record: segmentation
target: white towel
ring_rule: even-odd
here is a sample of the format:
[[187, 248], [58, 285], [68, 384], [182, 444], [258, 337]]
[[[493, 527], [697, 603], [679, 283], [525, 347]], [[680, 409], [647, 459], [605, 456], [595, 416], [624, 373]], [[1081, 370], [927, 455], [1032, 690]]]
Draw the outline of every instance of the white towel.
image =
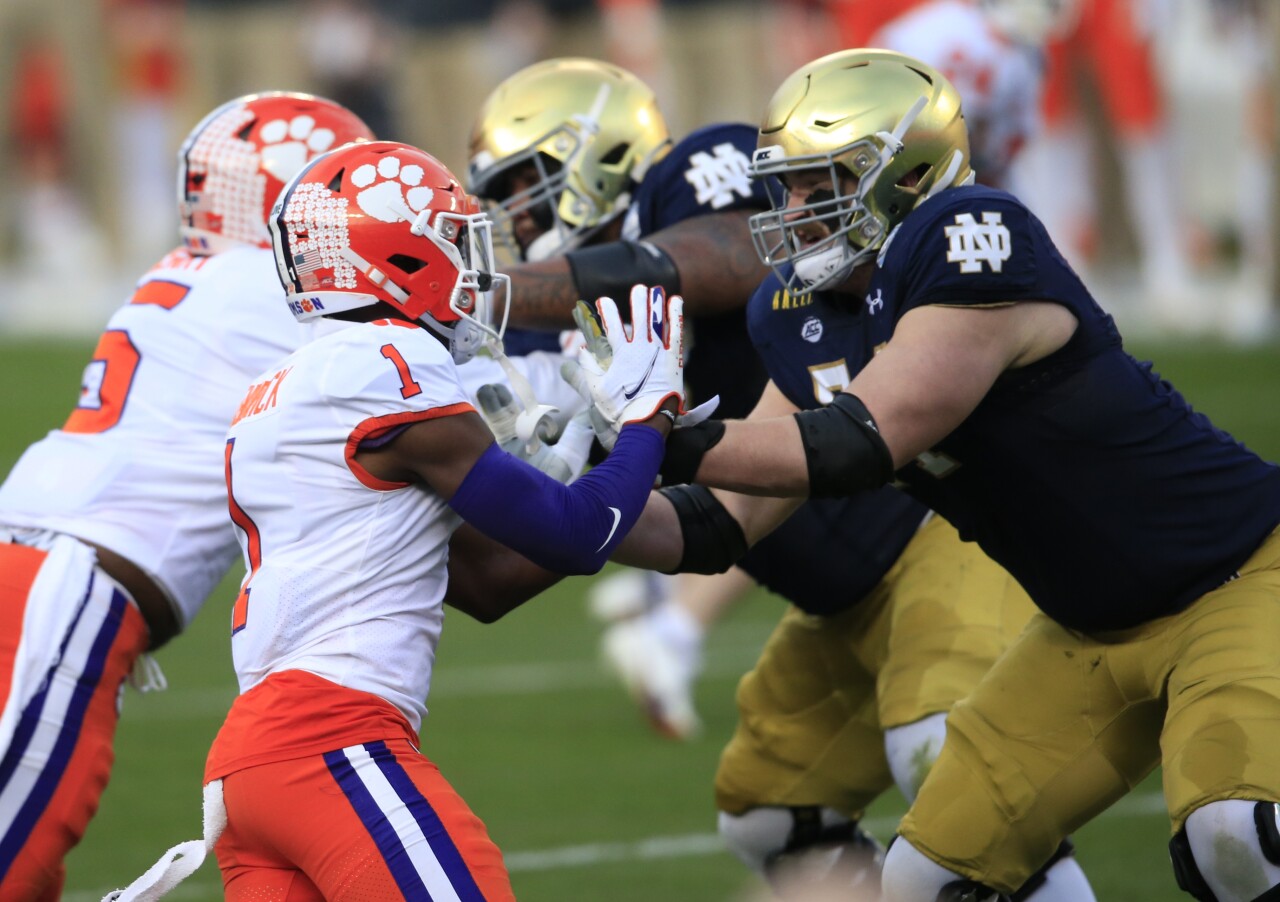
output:
[[203, 839], [185, 842], [171, 848], [148, 870], [124, 889], [113, 891], [104, 896], [102, 902], [152, 902], [161, 898], [199, 868], [225, 829], [227, 821], [221, 780], [214, 780], [203, 787]]

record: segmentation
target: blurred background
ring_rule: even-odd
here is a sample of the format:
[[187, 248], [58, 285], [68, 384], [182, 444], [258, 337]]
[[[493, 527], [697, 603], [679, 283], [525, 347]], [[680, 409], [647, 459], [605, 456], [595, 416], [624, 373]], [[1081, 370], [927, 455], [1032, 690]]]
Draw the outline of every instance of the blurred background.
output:
[[[182, 138], [214, 106], [249, 91], [293, 89], [325, 95], [357, 111], [381, 136], [422, 146], [464, 174], [471, 119], [485, 95], [504, 77], [540, 58], [570, 54], [608, 58], [633, 70], [656, 87], [674, 136], [722, 119], [755, 122], [775, 86], [800, 63], [841, 47], [864, 45], [874, 29], [916, 0], [73, 0], [0, 0], [0, 385], [0, 473], [74, 404], [92, 341], [141, 273], [176, 243], [175, 155]], [[1280, 351], [1276, 188], [1280, 3], [1275, 0], [1062, 0], [1066, 16], [1042, 55], [1046, 76], [1040, 130], [1020, 158], [1013, 183], [1113, 314], [1138, 356], [1150, 356], [1195, 404], [1269, 460], [1280, 455]], [[524, 902], [757, 899], [760, 886], [725, 851], [715, 834], [711, 784], [718, 754], [737, 721], [732, 692], [783, 608], [761, 590], [710, 638], [698, 698], [706, 730], [687, 744], [659, 741], [597, 660], [598, 628], [582, 610], [586, 579], [573, 579], [492, 627], [449, 615], [423, 747], [488, 823]], [[210, 742], [235, 692], [224, 619], [240, 575], [230, 574], [190, 633], [160, 654], [172, 687], [155, 697], [125, 693], [115, 774], [85, 840], [68, 861], [67, 901], [90, 902], [145, 869], [164, 848], [199, 831], [199, 775]], [[1076, 837], [1100, 898], [1153, 902], [1177, 897], [1166, 851], [1168, 825], [1157, 776]], [[221, 898], [216, 869], [208, 865], [172, 898], [199, 901]], [[866, 824], [884, 840], [903, 806], [893, 792], [872, 810]]]
[[[0, 7], [0, 285], [0, 334], [95, 334], [136, 276], [174, 243], [174, 155], [183, 136], [205, 113], [234, 96], [263, 89], [305, 90], [331, 97], [357, 111], [380, 136], [423, 146], [462, 174], [472, 116], [485, 95], [505, 76], [543, 57], [574, 54], [606, 58], [627, 66], [656, 87], [675, 136], [715, 120], [756, 121], [772, 89], [796, 66], [825, 52], [866, 42], [875, 25], [917, 0], [191, 0], [4, 0]], [[1136, 331], [1218, 334], [1233, 342], [1255, 342], [1273, 333], [1276, 315], [1275, 134], [1280, 5], [1269, 0], [1062, 0], [1071, 11], [1047, 48], [1043, 129], [1020, 159], [1015, 184], [1129, 335]]]

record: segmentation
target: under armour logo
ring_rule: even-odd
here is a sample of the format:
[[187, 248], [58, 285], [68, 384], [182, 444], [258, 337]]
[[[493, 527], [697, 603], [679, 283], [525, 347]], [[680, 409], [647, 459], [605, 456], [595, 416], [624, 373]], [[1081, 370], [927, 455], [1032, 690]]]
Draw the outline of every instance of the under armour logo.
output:
[[874, 299], [870, 294], [866, 296], [865, 301], [871, 315], [873, 315], [884, 306], [881, 289], [877, 289]]
[[685, 179], [695, 189], [697, 204], [707, 204], [716, 209], [726, 206], [733, 201], [735, 193], [749, 199], [752, 195], [752, 187], [749, 175], [749, 162], [746, 156], [729, 141], [713, 147], [712, 154], [700, 151], [690, 156], [690, 167], [685, 173]]
[[1002, 224], [1002, 215], [997, 212], [983, 212], [980, 225], [970, 213], [956, 214], [955, 225], [945, 227], [944, 232], [949, 240], [947, 262], [957, 262], [961, 273], [982, 273], [984, 263], [988, 264], [993, 272], [1001, 272], [1003, 262], [1011, 257], [1011, 237], [1008, 228]]

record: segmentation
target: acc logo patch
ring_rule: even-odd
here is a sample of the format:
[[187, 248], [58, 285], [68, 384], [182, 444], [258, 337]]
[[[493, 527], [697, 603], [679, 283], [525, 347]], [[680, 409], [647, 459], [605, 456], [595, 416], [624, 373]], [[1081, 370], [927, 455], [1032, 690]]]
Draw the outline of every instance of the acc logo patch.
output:
[[1009, 230], [1002, 222], [1002, 214], [998, 212], [983, 212], [981, 224], [969, 213], [956, 214], [955, 224], [944, 228], [944, 232], [949, 240], [947, 261], [958, 263], [960, 273], [982, 273], [984, 264], [989, 265], [993, 272], [1001, 272], [1003, 263], [1011, 257], [1011, 236]]
[[801, 330], [801, 337], [806, 341], [812, 343], [816, 343], [821, 340], [823, 332], [823, 325], [821, 320], [814, 316], [810, 316], [803, 322]]

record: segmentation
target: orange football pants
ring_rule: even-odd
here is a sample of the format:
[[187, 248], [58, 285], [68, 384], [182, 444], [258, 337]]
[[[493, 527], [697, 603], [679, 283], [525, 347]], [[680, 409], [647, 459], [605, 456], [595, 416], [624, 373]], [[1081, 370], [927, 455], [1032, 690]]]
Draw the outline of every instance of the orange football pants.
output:
[[382, 900], [434, 900], [458, 898], [464, 902], [513, 902], [514, 897], [501, 854], [481, 822], [430, 761], [405, 738], [365, 743], [326, 753], [238, 770], [223, 779], [228, 825], [215, 847], [227, 902], [378, 902]]
[[[14, 725], [6, 743], [0, 744], [0, 902], [45, 902], [59, 899], [65, 876], [64, 857], [81, 838], [106, 786], [113, 761], [113, 741], [118, 718], [117, 698], [124, 680], [148, 642], [148, 630], [136, 606], [116, 583], [97, 570], [88, 556], [82, 573], [44, 574], [58, 582], [58, 597], [35, 597], [31, 591], [50, 555], [44, 551], [14, 543], [0, 543], [0, 707]], [[45, 629], [50, 618], [31, 615], [37, 606], [55, 603], [76, 606], [64, 630]], [[15, 681], [15, 662], [25, 662]]]
[[1157, 81], [1151, 43], [1139, 30], [1135, 0], [1083, 0], [1078, 25], [1069, 36], [1050, 43], [1046, 49], [1048, 61], [1042, 104], [1046, 122], [1051, 126], [1060, 122], [1078, 108], [1079, 101], [1074, 82], [1075, 66], [1085, 66], [1092, 72], [1109, 120], [1123, 134], [1146, 134], [1157, 126], [1163, 117], [1161, 90]]

